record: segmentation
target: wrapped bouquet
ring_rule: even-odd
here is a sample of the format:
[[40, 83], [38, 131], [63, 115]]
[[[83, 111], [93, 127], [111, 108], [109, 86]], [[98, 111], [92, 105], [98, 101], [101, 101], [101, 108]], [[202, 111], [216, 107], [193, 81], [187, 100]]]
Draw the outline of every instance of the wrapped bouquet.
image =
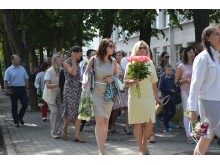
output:
[[83, 89], [80, 100], [79, 106], [78, 117], [79, 119], [89, 121], [92, 116], [93, 110], [93, 106], [92, 95], [90, 89]]
[[[127, 69], [127, 77], [131, 79], [137, 79], [142, 80], [146, 78], [150, 75], [151, 75], [151, 74], [148, 69], [148, 66], [150, 66], [150, 64], [148, 64], [148, 61], [150, 61], [150, 58], [147, 56], [131, 56], [127, 58], [128, 62], [130, 62], [130, 64]], [[136, 86], [136, 93], [138, 94], [138, 98], [140, 98], [141, 97], [140, 86], [138, 83]]]
[[[209, 123], [207, 118], [206, 117], [202, 123], [200, 120], [198, 120], [192, 125], [192, 129], [191, 136], [197, 137], [198, 136], [202, 136], [206, 135], [207, 131], [208, 131]], [[191, 111], [187, 110], [184, 112], [184, 116], [185, 114], [188, 118], [190, 112]]]

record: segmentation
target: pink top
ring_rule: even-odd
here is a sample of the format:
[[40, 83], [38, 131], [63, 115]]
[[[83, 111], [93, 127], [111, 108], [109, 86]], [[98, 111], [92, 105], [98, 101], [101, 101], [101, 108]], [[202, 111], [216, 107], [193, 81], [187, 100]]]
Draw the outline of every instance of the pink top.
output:
[[[192, 65], [189, 65], [181, 63], [182, 64], [179, 64], [178, 68], [182, 70], [182, 74], [181, 79], [188, 78], [192, 79], [191, 78], [192, 74]], [[187, 92], [185, 93], [189, 93], [190, 87], [190, 82], [185, 83], [181, 84], [181, 87], [180, 87], [182, 91]]]

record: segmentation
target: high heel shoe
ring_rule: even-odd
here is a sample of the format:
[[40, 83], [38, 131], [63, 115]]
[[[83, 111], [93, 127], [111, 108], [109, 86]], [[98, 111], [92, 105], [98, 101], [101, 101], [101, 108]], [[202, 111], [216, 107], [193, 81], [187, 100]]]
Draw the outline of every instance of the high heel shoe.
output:
[[67, 130], [62, 130], [62, 136], [63, 140], [67, 140]]
[[124, 128], [124, 130], [125, 134], [130, 135], [132, 135], [132, 132], [128, 131]]
[[156, 142], [154, 134], [152, 134], [149, 139], [149, 142], [152, 143], [156, 143]]

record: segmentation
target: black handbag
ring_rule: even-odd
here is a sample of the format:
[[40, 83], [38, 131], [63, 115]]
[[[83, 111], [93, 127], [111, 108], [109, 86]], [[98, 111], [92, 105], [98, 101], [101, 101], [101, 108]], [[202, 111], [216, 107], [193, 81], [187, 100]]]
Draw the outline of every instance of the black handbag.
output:
[[95, 81], [94, 83], [95, 79], [95, 73], [94, 64], [95, 60], [94, 62], [95, 58], [93, 56], [92, 63], [92, 67], [90, 71], [90, 90], [92, 91], [94, 87]]
[[175, 92], [172, 97], [172, 100], [173, 104], [177, 104], [176, 105], [181, 103], [182, 101], [181, 96], [181, 92], [180, 85], [181, 84], [177, 83], [175, 88]]

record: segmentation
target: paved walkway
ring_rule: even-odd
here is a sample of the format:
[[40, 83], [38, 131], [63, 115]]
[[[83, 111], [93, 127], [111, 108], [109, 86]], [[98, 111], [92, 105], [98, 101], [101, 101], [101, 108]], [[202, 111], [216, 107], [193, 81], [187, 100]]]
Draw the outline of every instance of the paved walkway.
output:
[[[29, 107], [24, 117], [25, 125], [15, 129], [12, 119], [11, 115], [10, 98], [4, 95], [3, 91], [1, 89], [0, 94], [0, 125], [1, 123], [5, 143], [8, 155], [97, 155], [97, 146], [95, 138], [94, 129], [94, 124], [90, 124], [90, 126], [85, 126], [83, 131], [81, 135], [86, 141], [86, 143], [77, 143], [73, 141], [74, 134], [74, 130], [73, 123], [69, 125], [68, 132], [68, 139], [65, 141], [60, 138], [55, 140], [50, 137], [50, 125], [49, 121], [45, 122], [41, 120], [41, 112], [31, 112]], [[187, 144], [184, 131], [174, 127], [174, 132], [171, 134], [163, 133], [163, 127], [154, 127], [157, 143], [148, 143], [149, 150], [151, 155], [188, 155], [192, 154], [195, 144]], [[133, 135], [126, 135], [123, 130], [123, 122], [122, 118], [124, 114], [122, 114], [118, 121], [117, 128], [117, 132], [113, 133], [109, 132], [107, 141], [106, 146], [106, 155], [137, 155], [138, 151], [137, 145], [135, 139]], [[210, 146], [207, 154], [220, 154], [220, 147], [216, 143], [215, 139]]]

